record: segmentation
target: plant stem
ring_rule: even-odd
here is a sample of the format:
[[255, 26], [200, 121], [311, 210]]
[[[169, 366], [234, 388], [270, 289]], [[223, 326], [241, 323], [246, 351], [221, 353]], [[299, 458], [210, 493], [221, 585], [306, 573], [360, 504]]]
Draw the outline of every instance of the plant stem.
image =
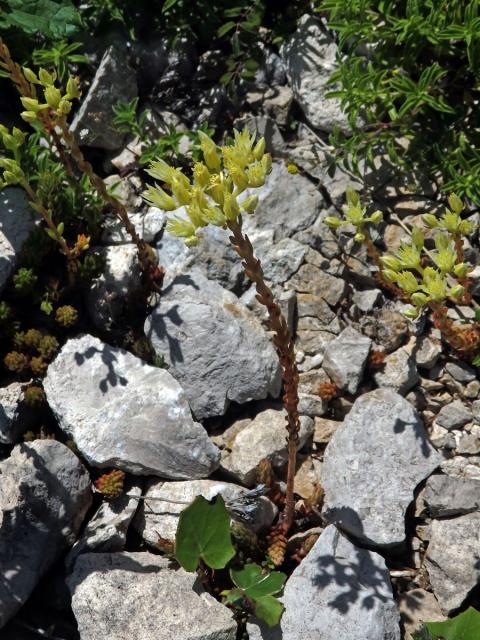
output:
[[231, 220], [227, 222], [228, 227], [232, 233], [229, 240], [243, 261], [242, 265], [246, 274], [255, 285], [257, 293], [256, 299], [267, 308], [269, 320], [269, 329], [274, 333], [273, 340], [280, 360], [284, 390], [283, 401], [286, 412], [287, 426], [288, 467], [286, 489], [286, 501], [283, 522], [287, 530], [291, 527], [294, 517], [294, 481], [296, 466], [296, 457], [300, 425], [298, 410], [298, 382], [299, 376], [295, 360], [294, 343], [286, 321], [278, 305], [275, 301], [271, 289], [266, 285], [260, 261], [255, 257], [251, 243], [248, 237], [242, 230], [242, 220], [241, 216], [236, 220]]

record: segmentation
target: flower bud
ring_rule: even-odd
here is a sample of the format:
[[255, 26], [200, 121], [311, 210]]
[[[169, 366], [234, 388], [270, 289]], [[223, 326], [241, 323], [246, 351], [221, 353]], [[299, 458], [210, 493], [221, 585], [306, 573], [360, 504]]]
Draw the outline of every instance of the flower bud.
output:
[[68, 99], [73, 99], [81, 97], [81, 92], [79, 88], [79, 79], [75, 77], [69, 77], [67, 84], [67, 88], [66, 88]]
[[240, 209], [237, 200], [233, 195], [229, 193], [224, 193], [224, 199], [223, 208], [225, 215], [228, 220], [235, 220], [240, 214]]
[[56, 109], [58, 106], [62, 98], [61, 92], [56, 87], [52, 86], [45, 87], [44, 93], [45, 99], [47, 103], [51, 108]]
[[389, 255], [385, 255], [387, 256], [381, 256], [380, 259], [381, 262], [386, 268], [391, 270], [395, 272], [400, 270], [402, 265], [401, 266], [401, 261], [397, 258], [393, 256]]
[[46, 69], [41, 68], [38, 75], [41, 84], [46, 87], [54, 84], [56, 77], [56, 73], [51, 74], [45, 70]]
[[261, 160], [265, 152], [266, 143], [264, 137], [261, 137], [253, 149], [253, 154], [254, 158], [258, 161]]
[[397, 273], [394, 271], [390, 269], [385, 269], [380, 273], [382, 273], [382, 277], [386, 280], [390, 282], [395, 282], [397, 278]]
[[460, 264], [456, 264], [453, 268], [454, 274], [459, 278], [465, 278], [470, 268], [469, 264], [463, 263], [458, 263]]
[[381, 222], [383, 219], [383, 214], [381, 211], [377, 210], [370, 216], [370, 220], [373, 224], [377, 224]]
[[245, 212], [249, 214], [253, 214], [258, 204], [259, 199], [258, 195], [251, 195], [243, 200], [241, 204], [242, 208]]
[[412, 240], [414, 244], [419, 250], [423, 248], [424, 244], [424, 235], [422, 231], [417, 227], [413, 227], [412, 230], [411, 234], [412, 236]]
[[464, 207], [462, 200], [455, 194], [453, 192], [448, 198], [448, 202], [451, 209], [454, 213], [460, 214]]
[[411, 295], [411, 302], [417, 307], [422, 307], [426, 305], [428, 301], [428, 296], [425, 294], [420, 292], [416, 292]]
[[37, 119], [37, 114], [33, 111], [24, 111], [20, 113], [21, 118], [25, 121], [31, 123], [35, 122]]
[[436, 216], [432, 214], [424, 214], [423, 213], [422, 218], [425, 224], [430, 228], [434, 228], [438, 227], [439, 223], [439, 222]]
[[463, 286], [459, 284], [458, 284], [451, 288], [449, 293], [451, 297], [457, 298], [461, 298], [464, 294], [465, 290]]
[[35, 113], [44, 109], [46, 105], [43, 105], [39, 104], [38, 100], [33, 98], [25, 97], [21, 97], [20, 99], [22, 104], [27, 110], [35, 112]]
[[338, 229], [341, 225], [342, 227], [342, 220], [334, 216], [327, 216], [324, 220], [325, 224], [328, 226], [333, 229]]
[[411, 308], [407, 308], [404, 312], [404, 315], [408, 318], [412, 319], [416, 319], [418, 317], [419, 313], [419, 309], [414, 307], [409, 307]]
[[182, 181], [175, 177], [172, 182], [171, 189], [172, 187], [172, 193], [174, 197], [180, 205], [186, 205], [190, 203], [191, 197], [190, 190], [184, 185]]
[[357, 207], [360, 205], [360, 197], [358, 193], [353, 188], [349, 187], [348, 187], [346, 191], [346, 198], [347, 202], [350, 206]]
[[39, 80], [36, 74], [30, 69], [26, 67], [23, 67], [22, 70], [25, 77], [27, 81], [31, 83], [38, 84]]
[[195, 183], [202, 187], [207, 187], [210, 181], [211, 175], [206, 166], [200, 162], [196, 162], [193, 169], [193, 174]]
[[354, 237], [354, 240], [357, 242], [362, 242], [364, 241], [366, 237], [364, 233], [358, 232], [357, 232]]

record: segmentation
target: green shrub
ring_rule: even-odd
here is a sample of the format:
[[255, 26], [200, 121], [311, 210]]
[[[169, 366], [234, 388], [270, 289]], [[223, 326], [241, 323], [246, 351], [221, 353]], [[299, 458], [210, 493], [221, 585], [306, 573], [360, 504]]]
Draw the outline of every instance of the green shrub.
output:
[[470, 198], [476, 205], [480, 204], [480, 184], [477, 179], [480, 168], [480, 113], [476, 105], [479, 99], [480, 15], [477, 0], [445, 2], [440, 0], [409, 0], [404, 2], [365, 0], [320, 0], [318, 9], [326, 13], [330, 27], [337, 31], [342, 58], [331, 80], [339, 87], [329, 95], [339, 98], [348, 117], [353, 134], [349, 137], [337, 132], [331, 137], [340, 157], [350, 169], [358, 170], [359, 160], [365, 158], [372, 163], [378, 148], [385, 147], [393, 162], [409, 170], [418, 166], [429, 173], [430, 178], [438, 180], [443, 191]]

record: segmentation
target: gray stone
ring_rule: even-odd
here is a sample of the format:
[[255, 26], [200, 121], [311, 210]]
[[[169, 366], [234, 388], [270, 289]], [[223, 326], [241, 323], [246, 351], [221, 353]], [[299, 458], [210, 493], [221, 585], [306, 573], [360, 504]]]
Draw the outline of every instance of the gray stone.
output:
[[443, 520], [434, 520], [431, 525], [430, 538], [425, 564], [434, 593], [443, 611], [447, 615], [461, 606], [471, 589], [477, 585], [480, 579], [480, 565], [478, 560], [480, 555], [480, 512], [475, 512], [455, 518]]
[[89, 335], [84, 335], [68, 341], [48, 369], [44, 384], [47, 399], [63, 430], [73, 438], [79, 450], [89, 463], [97, 467], [115, 467], [137, 475], [154, 475], [170, 479], [193, 479], [207, 476], [218, 467], [219, 453], [200, 424], [193, 421], [184, 390], [168, 371], [148, 365], [128, 352], [112, 347]]
[[433, 594], [423, 589], [413, 589], [403, 593], [399, 596], [399, 607], [402, 621], [405, 633], [405, 640], [413, 640], [413, 634], [426, 622], [443, 621], [445, 617], [442, 613], [436, 598]]
[[[149, 207], [146, 212], [129, 213], [129, 218], [139, 236], [149, 243], [153, 242], [162, 230], [166, 220], [165, 213], [160, 209], [156, 207]], [[105, 222], [102, 234], [102, 242], [111, 245], [131, 243], [131, 238], [118, 218], [109, 218]]]
[[325, 96], [334, 89], [328, 83], [331, 76], [337, 67], [338, 48], [334, 40], [322, 26], [318, 19], [310, 15], [304, 15], [299, 21], [297, 30], [281, 49], [287, 70], [287, 76], [295, 97], [311, 124], [316, 128], [329, 132], [336, 126], [346, 133], [350, 130], [347, 119], [341, 108], [339, 98], [332, 99]]
[[272, 97], [266, 98], [263, 102], [263, 107], [266, 113], [272, 117], [280, 127], [286, 127], [288, 124], [290, 111], [293, 101], [293, 93], [290, 87], [286, 86], [277, 86], [273, 88], [274, 93]]
[[290, 175], [284, 163], [273, 162], [272, 171], [262, 188], [255, 190], [255, 194], [259, 196], [259, 203], [254, 214], [244, 218], [244, 226], [247, 233], [252, 237], [252, 231], [263, 229], [273, 229], [275, 242], [306, 229], [314, 223], [324, 204], [322, 195], [308, 179], [300, 174]]
[[[280, 309], [286, 320], [290, 332], [293, 336], [295, 332], [296, 292], [289, 290], [283, 290], [280, 285], [273, 285], [271, 286], [274, 297], [280, 308]], [[253, 312], [256, 318], [260, 320], [266, 331], [269, 331], [269, 316], [268, 311], [264, 305], [260, 303], [256, 297], [256, 289], [253, 285], [240, 296], [239, 300], [249, 309]]]
[[468, 457], [456, 456], [441, 463], [440, 470], [449, 476], [457, 478], [468, 478], [480, 480], [480, 456], [472, 456]]
[[[245, 277], [239, 256], [234, 250], [229, 241], [230, 234], [227, 230], [211, 225], [201, 230], [201, 240], [197, 246], [189, 248], [185, 246], [183, 239], [165, 233], [159, 241], [156, 246], [159, 263], [168, 266], [167, 278], [172, 270], [178, 271], [189, 272], [193, 267], [198, 270], [206, 277], [217, 282], [229, 290], [237, 290], [244, 286]], [[176, 213], [181, 213], [180, 208]]]
[[168, 559], [149, 553], [135, 553], [121, 552], [112, 554], [106, 553], [81, 555], [76, 562], [74, 571], [67, 581], [72, 597], [72, 607], [82, 640], [153, 640], [235, 640], [237, 626], [230, 611], [204, 590], [196, 573], [188, 573], [181, 569], [172, 569]]
[[447, 429], [455, 429], [463, 426], [472, 420], [472, 413], [470, 409], [459, 400], [454, 400], [454, 401], [442, 407], [436, 418], [436, 423], [441, 426]]
[[472, 403], [472, 409], [473, 417], [474, 421], [478, 424], [480, 424], [480, 400], [477, 400]]
[[366, 289], [368, 290], [355, 291], [353, 295], [352, 300], [356, 306], [360, 311], [364, 313], [371, 312], [374, 308], [380, 301], [382, 298], [382, 292], [378, 289]]
[[351, 394], [356, 393], [361, 382], [371, 347], [372, 341], [351, 327], [346, 327], [337, 338], [328, 344], [324, 354], [323, 367], [332, 380], [341, 390], [345, 390]]
[[373, 315], [370, 314], [365, 316], [361, 319], [360, 324], [363, 332], [384, 348], [386, 352], [393, 352], [404, 342], [409, 330], [408, 322], [404, 315], [398, 311], [388, 306], [384, 306]]
[[22, 189], [15, 187], [10, 187], [0, 191], [0, 292], [4, 287], [6, 282], [14, 270], [17, 263], [18, 256], [21, 249], [35, 225], [34, 217], [34, 213], [29, 204], [28, 199], [25, 193]]
[[322, 297], [306, 293], [301, 293], [297, 295], [297, 314], [299, 318], [308, 317], [313, 317], [318, 319], [323, 327], [327, 328], [332, 323], [333, 323], [337, 316], [336, 314], [325, 301]]
[[433, 475], [427, 480], [423, 495], [423, 499], [429, 515], [435, 518], [439, 518], [463, 515], [467, 513], [480, 510], [480, 481], [474, 479], [457, 477], [453, 477], [445, 475]]
[[23, 389], [26, 385], [16, 382], [14, 382], [7, 386], [0, 388], [0, 444], [14, 444], [19, 441], [23, 433], [29, 429], [35, 418], [34, 412], [23, 402], [24, 393]]
[[98, 552], [108, 552], [123, 551], [125, 547], [128, 528], [136, 512], [139, 502], [139, 497], [142, 493], [140, 486], [135, 485], [128, 490], [128, 495], [124, 494], [116, 498], [104, 501], [87, 524], [80, 537], [71, 548], [65, 560], [68, 573], [72, 568], [76, 559], [80, 554], [93, 551]]
[[415, 487], [441, 463], [441, 457], [429, 443], [420, 416], [408, 401], [390, 389], [377, 389], [358, 398], [341, 426], [335, 431], [325, 451], [322, 481], [325, 492], [325, 516], [344, 530], [368, 543], [383, 546], [398, 544], [405, 540], [405, 513], [412, 499]]
[[313, 439], [314, 443], [323, 445], [328, 443], [337, 429], [341, 426], [341, 422], [328, 419], [320, 417], [316, 417], [314, 424], [315, 427]]
[[265, 277], [271, 284], [284, 284], [300, 267], [304, 261], [306, 249], [304, 245], [290, 238], [285, 238], [274, 244], [260, 243], [256, 252], [256, 256], [260, 258]]
[[476, 380], [477, 376], [476, 370], [465, 363], [461, 362], [449, 362], [445, 364], [445, 369], [457, 382], [466, 383]]
[[249, 401], [278, 395], [280, 383], [280, 370], [278, 358], [268, 336], [257, 319], [235, 296], [216, 283], [208, 280], [199, 272], [193, 271], [187, 275], [176, 275], [170, 285], [163, 290], [160, 304], [146, 321], [145, 330], [157, 352], [164, 356], [170, 372], [183, 385], [195, 416], [199, 419], [224, 414], [230, 402], [244, 403]]
[[[174, 542], [180, 513], [198, 496], [202, 496], [208, 500], [212, 500], [218, 494], [222, 495], [228, 508], [237, 503], [239, 511], [242, 507], [242, 501], [249, 492], [243, 487], [230, 483], [211, 480], [205, 480], [170, 482], [150, 480], [145, 491], [145, 498], [141, 504], [134, 522], [134, 526], [136, 530], [149, 545], [156, 546], [159, 537]], [[253, 501], [248, 512], [249, 520], [245, 522], [252, 530], [257, 531], [267, 528], [272, 524], [277, 512], [275, 505], [265, 496], [261, 496]], [[232, 518], [237, 519], [235, 511], [231, 510]]]
[[325, 300], [330, 306], [336, 306], [342, 299], [346, 292], [347, 286], [344, 279], [333, 276], [322, 269], [312, 264], [304, 264], [289, 282], [289, 286], [299, 293], [308, 293], [319, 297]]
[[415, 360], [418, 367], [426, 369], [430, 369], [435, 366], [442, 351], [441, 340], [434, 340], [424, 334], [418, 338], [414, 351]]
[[318, 395], [300, 392], [299, 395], [299, 403], [298, 407], [300, 415], [308, 416], [314, 418], [322, 416], [326, 413], [328, 407], [328, 403], [320, 398]]
[[2, 579], [0, 583], [0, 629], [13, 616], [28, 598], [40, 579], [60, 557], [63, 551], [74, 542], [91, 501], [91, 487], [88, 472], [74, 453], [64, 445], [54, 440], [37, 440], [32, 443], [17, 445], [9, 457], [0, 463], [0, 474], [2, 479], [0, 485], [0, 564], [2, 568]]
[[[285, 442], [286, 434], [286, 419], [284, 410], [267, 409], [256, 415], [253, 420], [242, 420], [240, 425], [236, 423], [222, 435], [227, 447], [222, 452], [222, 468], [238, 481], [247, 486], [254, 486], [256, 479], [256, 473], [258, 465], [262, 459], [266, 458], [270, 460], [274, 467], [282, 468], [287, 461], [288, 455]], [[303, 415], [300, 419], [299, 449], [301, 449], [314, 432], [314, 421], [309, 417]], [[231, 436], [233, 430], [233, 439]]]
[[374, 552], [356, 547], [333, 526], [327, 526], [311, 550], [287, 581], [282, 598], [285, 608], [279, 628], [270, 629], [263, 625], [247, 624], [250, 640], [400, 640], [399, 613], [394, 601], [388, 572], [383, 558]]
[[137, 96], [137, 90], [135, 73], [126, 61], [126, 53], [113, 45], [105, 52], [88, 92], [82, 102], [81, 106], [72, 123], [71, 130], [75, 135], [81, 145], [111, 150], [120, 148], [124, 139], [124, 134], [118, 132], [113, 123], [114, 114], [113, 108], [119, 101], [128, 102]]
[[374, 374], [374, 380], [379, 387], [390, 389], [404, 395], [419, 382], [420, 378], [410, 349], [405, 348], [401, 348], [385, 357], [383, 368]]
[[110, 330], [120, 323], [129, 306], [132, 297], [141, 285], [141, 271], [138, 259], [137, 247], [133, 244], [124, 244], [97, 248], [91, 250], [91, 255], [95, 256], [103, 265], [103, 271], [100, 277], [93, 280], [87, 293], [87, 306], [94, 325], [101, 330]]
[[460, 434], [457, 441], [456, 452], [458, 454], [476, 454], [480, 453], [480, 426], [476, 425], [468, 425], [464, 428], [469, 432], [454, 432]]

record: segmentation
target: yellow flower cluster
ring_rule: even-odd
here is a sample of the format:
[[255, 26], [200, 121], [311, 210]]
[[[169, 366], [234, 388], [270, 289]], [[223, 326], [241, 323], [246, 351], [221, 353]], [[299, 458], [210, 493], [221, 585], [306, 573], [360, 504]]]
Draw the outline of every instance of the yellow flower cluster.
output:
[[[470, 234], [474, 229], [474, 224], [461, 218], [464, 203], [453, 193], [448, 199], [450, 208], [439, 218], [432, 214], [426, 214], [422, 216], [424, 222], [430, 228], [438, 230], [434, 238], [435, 249], [429, 252], [425, 247], [425, 238], [423, 232], [415, 226], [411, 231], [411, 241], [402, 243], [396, 253], [378, 257], [382, 266], [381, 275], [384, 279], [395, 284], [407, 294], [413, 306], [404, 313], [411, 318], [417, 317], [421, 309], [431, 303], [440, 303], [449, 298], [460, 299], [464, 293], [464, 287], [458, 280], [462, 281], [467, 275], [471, 267], [461, 259], [457, 252], [456, 242], [463, 236]], [[362, 242], [368, 239], [367, 233], [364, 227], [366, 223], [379, 223], [382, 219], [382, 213], [378, 211], [369, 216], [366, 215], [366, 208], [362, 207], [358, 193], [352, 190], [347, 190], [347, 204], [343, 209], [345, 218], [329, 217], [324, 220], [331, 228], [336, 229], [349, 224], [356, 228], [355, 240]]]
[[187, 246], [195, 246], [199, 242], [198, 231], [210, 224], [226, 228], [228, 222], [238, 219], [242, 212], [253, 214], [258, 202], [258, 195], [249, 195], [240, 200], [239, 196], [248, 189], [262, 187], [271, 169], [271, 156], [265, 152], [265, 141], [262, 137], [255, 143], [255, 135], [245, 129], [241, 132], [235, 130], [233, 143], [219, 148], [212, 139], [202, 132], [198, 132], [204, 161], [194, 164], [192, 179], [188, 178], [180, 169], [172, 167], [162, 160], [151, 162], [148, 172], [152, 177], [169, 186], [170, 195], [158, 184], [150, 187], [142, 194], [147, 203], [168, 211], [172, 211], [181, 207], [185, 208], [186, 216], [176, 215], [167, 221], [167, 231], [176, 236], [184, 238]]
[[24, 144], [27, 134], [14, 126], [11, 132], [3, 125], [0, 124], [0, 138], [5, 149], [13, 155], [13, 158], [0, 157], [0, 168], [4, 170], [0, 181], [0, 188], [9, 185], [19, 184], [24, 178], [24, 173], [20, 165], [20, 147]]
[[40, 102], [36, 97], [21, 97], [22, 106], [27, 109], [20, 114], [24, 120], [31, 123], [37, 121], [42, 113], [48, 110], [49, 115], [60, 117], [67, 115], [70, 111], [72, 107], [72, 100], [80, 97], [79, 82], [78, 78], [70, 77], [68, 80], [65, 93], [59, 88], [55, 86], [57, 77], [55, 72], [50, 73], [44, 69], [39, 70], [38, 77], [31, 69], [24, 67], [23, 72], [26, 80], [33, 85], [38, 85], [43, 88], [43, 92], [44, 102]]
[[343, 226], [352, 225], [356, 228], [355, 240], [362, 243], [366, 238], [364, 227], [368, 223], [378, 224], [383, 220], [383, 216], [382, 212], [377, 210], [369, 216], [366, 215], [366, 208], [361, 206], [359, 194], [349, 187], [346, 192], [347, 204], [343, 206], [343, 211], [346, 218], [342, 219], [334, 216], [329, 216], [325, 218], [325, 223], [333, 229], [336, 230]]

